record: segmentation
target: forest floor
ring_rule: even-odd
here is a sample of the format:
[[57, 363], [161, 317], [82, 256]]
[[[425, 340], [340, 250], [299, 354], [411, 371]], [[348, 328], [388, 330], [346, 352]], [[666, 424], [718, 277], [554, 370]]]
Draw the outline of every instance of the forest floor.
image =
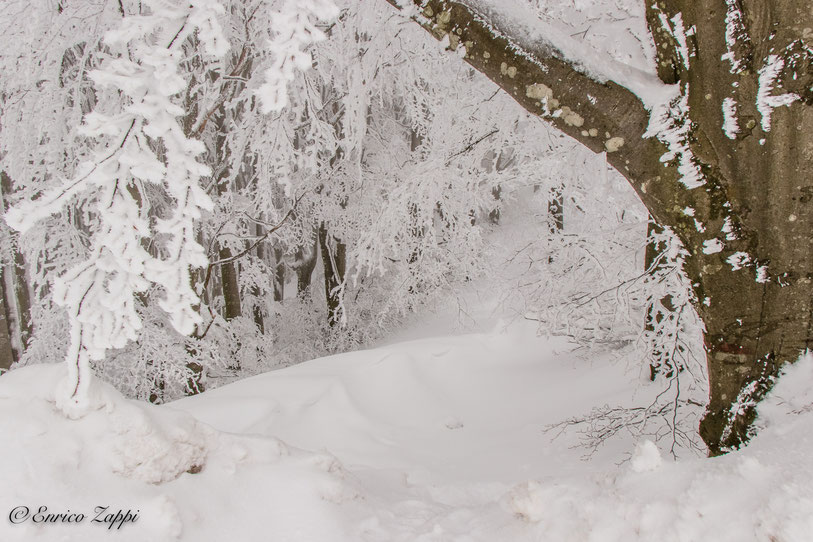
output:
[[665, 419], [653, 417], [651, 430], [623, 427], [595, 449], [586, 446], [587, 424], [552, 427], [570, 419], [584, 417], [597, 407], [645, 408], [659, 391], [608, 351], [580, 351], [563, 339], [537, 338], [533, 328], [517, 325], [490, 333], [419, 340], [324, 358], [261, 375], [161, 407], [130, 401], [99, 380], [92, 384], [93, 411], [78, 420], [67, 420], [55, 406], [55, 392], [66, 371], [62, 365], [26, 366], [0, 378], [0, 541], [66, 540], [379, 542], [666, 541], [807, 541], [813, 527], [813, 355], [794, 365], [760, 408], [760, 433], [746, 449], [708, 460], [681, 446], [673, 457]]

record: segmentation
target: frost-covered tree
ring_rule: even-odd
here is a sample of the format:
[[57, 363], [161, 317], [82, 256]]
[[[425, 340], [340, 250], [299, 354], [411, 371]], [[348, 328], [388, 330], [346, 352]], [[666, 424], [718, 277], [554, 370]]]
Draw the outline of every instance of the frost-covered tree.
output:
[[[84, 228], [68, 228], [68, 232], [85, 233], [75, 252], [52, 285], [53, 300], [68, 312], [71, 340], [65, 356], [69, 369], [63, 406], [68, 413], [83, 411], [93, 360], [101, 360], [110, 349], [120, 349], [136, 338], [143, 324], [138, 305], [152, 286], [162, 292], [157, 302], [178, 334], [191, 335], [202, 322], [192, 272], [207, 263], [206, 252], [198, 239], [197, 222], [214, 204], [200, 181], [212, 174], [213, 167], [230, 167], [221, 160], [212, 164], [196, 128], [209, 117], [186, 122], [192, 115], [185, 93], [198, 91], [203, 80], [222, 83], [226, 75], [211, 65], [227, 55], [230, 46], [220, 24], [225, 8], [216, 0], [196, 0], [190, 3], [151, 0], [113, 7], [91, 1], [42, 6], [34, 10], [32, 23], [12, 32], [22, 41], [4, 53], [4, 68], [20, 75], [4, 85], [3, 170], [10, 178], [24, 180], [20, 192], [26, 199], [5, 213], [7, 223], [24, 233], [56, 215], [75, 214]], [[323, 36], [312, 21], [318, 11], [330, 17], [333, 4], [315, 0], [286, 4], [269, 19], [272, 36], [265, 45], [271, 59], [254, 94], [265, 112], [282, 109], [286, 102], [286, 87], [296, 70], [309, 66], [310, 58], [301, 48]], [[54, 117], [46, 120], [54, 134], [33, 132], [28, 125], [40, 115], [31, 104], [48, 97]], [[26, 51], [27, 41], [42, 32], [53, 32], [56, 44], [43, 50]], [[4, 23], [11, 26], [15, 11], [28, 9], [23, 1], [4, 6]], [[54, 238], [49, 235], [37, 248], [49, 259], [54, 259]], [[215, 101], [227, 99], [223, 90], [215, 86]], [[66, 127], [55, 120], [66, 114], [72, 117]], [[196, 99], [198, 105], [207, 106], [206, 100]], [[29, 64], [35, 74], [24, 73]], [[34, 83], [32, 75], [43, 77]]]
[[805, 3], [783, 0], [768, 3], [733, 0], [684, 1], [666, 0], [639, 4], [654, 46], [657, 77], [637, 71], [551, 28], [530, 23], [538, 19], [525, 2], [503, 3], [483, 1], [430, 1], [392, 2], [499, 85], [520, 104], [596, 152], [607, 152], [608, 160], [628, 180], [657, 222], [674, 230], [686, 251], [684, 267], [691, 282], [694, 304], [704, 324], [711, 399], [699, 430], [713, 455], [735, 448], [749, 438], [756, 403], [763, 397], [783, 364], [794, 361], [810, 346], [813, 293], [813, 246], [810, 178], [813, 174], [813, 87], [813, 53], [809, 28], [813, 26], [813, 13]]
[[[409, 26], [397, 42], [376, 33], [383, 21], [395, 31], [400, 23], [381, 2], [346, 3], [337, 25], [314, 27], [315, 15], [336, 15], [326, 3], [257, 1], [180, 3], [156, 1], [111, 4], [88, 1], [37, 5], [25, 25], [12, 25], [14, 15], [27, 8], [24, 2], [12, 2], [3, 14], [10, 41], [1, 58], [10, 77], [3, 79], [3, 128], [0, 132], [6, 200], [19, 203], [5, 218], [24, 232], [22, 244], [4, 236], [4, 249], [23, 247], [32, 283], [37, 330], [24, 362], [50, 361], [65, 355], [72, 366], [70, 395], [79, 397], [88, 365], [135, 396], [160, 400], [202, 386], [201, 371], [222, 376], [236, 370], [257, 371], [276, 359], [290, 362], [369, 342], [449, 284], [475, 276], [481, 267], [481, 220], [502, 204], [493, 195], [502, 186], [508, 199], [511, 185], [531, 172], [534, 145], [516, 128], [526, 115], [470, 70], [454, 62]], [[315, 264], [302, 265], [298, 254], [319, 256], [325, 287], [309, 286]], [[455, 111], [442, 107], [449, 92], [461, 96]], [[296, 274], [300, 279], [298, 299], [284, 283]], [[491, 167], [508, 148], [514, 160]], [[435, 76], [451, 67], [458, 73], [450, 79]], [[325, 32], [332, 39], [305, 50]]]

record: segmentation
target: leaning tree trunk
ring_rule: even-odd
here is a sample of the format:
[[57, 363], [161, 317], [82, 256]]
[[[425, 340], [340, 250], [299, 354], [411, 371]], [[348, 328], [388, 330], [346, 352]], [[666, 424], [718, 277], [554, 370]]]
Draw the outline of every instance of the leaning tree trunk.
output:
[[[809, 29], [813, 27], [813, 12], [806, 3], [793, 0], [661, 0], [646, 3], [647, 20], [658, 52], [658, 76], [688, 102], [688, 109], [672, 101], [669, 137], [644, 137], [651, 115], [636, 95], [612, 81], [601, 82], [577, 70], [549, 43], [525, 43], [510, 36], [518, 30], [493, 14], [481, 13], [462, 3], [437, 0], [415, 1], [420, 13], [414, 19], [438, 39], [445, 39], [452, 50], [465, 46], [464, 59], [508, 92], [519, 104], [596, 152], [606, 152], [608, 162], [626, 177], [659, 225], [671, 227], [688, 251], [685, 270], [692, 282], [696, 308], [704, 324], [710, 386], [709, 403], [699, 431], [713, 456], [739, 446], [749, 438], [757, 402], [763, 397], [783, 364], [794, 361], [811, 343], [813, 307], [813, 136], [813, 59]], [[724, 132], [724, 103], [733, 106], [739, 132]]]

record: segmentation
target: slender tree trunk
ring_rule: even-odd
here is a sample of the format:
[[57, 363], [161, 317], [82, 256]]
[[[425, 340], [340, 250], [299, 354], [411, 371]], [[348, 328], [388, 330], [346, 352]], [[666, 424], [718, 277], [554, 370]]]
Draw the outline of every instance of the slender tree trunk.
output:
[[324, 222], [319, 229], [319, 238], [324, 269], [325, 291], [328, 313], [328, 323], [331, 327], [341, 322], [342, 316], [342, 292], [338, 289], [344, 282], [346, 267], [346, 245], [330, 235]]
[[[501, 151], [498, 155], [494, 167], [497, 172], [500, 172], [512, 166], [515, 162], [514, 150], [509, 148]], [[492, 211], [490, 211], [489, 216], [490, 221], [494, 224], [499, 224], [501, 217], [500, 203], [497, 203]], [[502, 199], [502, 189], [501, 185], [497, 185], [492, 190], [492, 195], [495, 202], [500, 202]]]
[[[6, 322], [13, 349], [13, 359], [16, 361], [20, 359], [28, 345], [33, 331], [33, 325], [31, 317], [31, 296], [27, 276], [25, 259], [18, 247], [19, 234], [15, 232], [10, 232], [12, 239], [12, 255], [13, 265], [9, 266], [4, 270], [4, 274], [8, 274], [3, 287], [6, 291], [5, 301], [7, 318]], [[9, 176], [4, 172], [0, 171], [0, 201], [4, 212], [8, 210], [7, 194], [11, 194], [13, 190], [12, 182]]]
[[28, 346], [33, 332], [33, 322], [31, 318], [31, 301], [29, 285], [26, 276], [26, 266], [22, 253], [15, 248], [14, 253], [13, 279], [14, 285], [14, 296], [16, 303], [16, 314], [18, 326], [19, 340], [19, 344], [21, 349], [17, 354], [17, 360], [21, 357]]
[[10, 368], [15, 359], [10, 330], [8, 305], [6, 301], [7, 295], [4, 272], [0, 268], [0, 290], [2, 290], [2, 295], [0, 295], [0, 375]]
[[[233, 319], [242, 315], [242, 310], [239, 286], [238, 271], [236, 262], [229, 262], [220, 265], [221, 286], [224, 303], [224, 319], [228, 321]], [[230, 249], [221, 247], [218, 252], [220, 260], [232, 258], [233, 255]]]
[[[262, 307], [263, 304], [261, 299], [262, 293], [259, 286], [253, 286], [252, 293], [255, 298], [253, 310], [253, 316], [256, 327], [261, 333], [265, 333], [265, 325]], [[266, 254], [267, 250], [265, 243], [260, 243], [256, 248], [256, 256], [258, 260], [265, 263], [268, 259]], [[254, 235], [259, 237], [265, 234], [265, 228], [260, 224], [254, 224]], [[276, 293], [276, 284], [273, 284], [274, 289]], [[272, 281], [274, 280], [272, 276]]]
[[[564, 186], [560, 184], [552, 187], [549, 191], [547, 221], [548, 229], [551, 239], [563, 232], [564, 228], [564, 207], [563, 194]], [[554, 262], [554, 256], [552, 251], [548, 257], [548, 263], [551, 264]]]
[[[228, 261], [219, 265], [222, 292], [224, 303], [223, 317], [228, 321], [242, 315], [242, 311], [239, 284], [238, 262], [234, 261]], [[216, 116], [216, 126], [217, 132], [215, 136], [217, 163], [217, 193], [220, 198], [226, 198], [232, 189], [229, 180], [230, 170], [229, 165], [230, 151], [226, 146], [226, 137], [227, 131], [225, 127], [227, 120], [225, 111], [220, 111]], [[218, 241], [218, 260], [229, 260], [234, 256], [231, 250]]]
[[[407, 231], [409, 240], [408, 244], [411, 248], [408, 258], [409, 267], [414, 268], [421, 258], [425, 234], [425, 228], [422, 223], [419, 209], [417, 203], [411, 202], [408, 205], [408, 211], [411, 223], [407, 226]], [[409, 139], [410, 145], [410, 151], [414, 153], [423, 143], [424, 137], [413, 127], [410, 131], [410, 135]], [[409, 292], [413, 293], [414, 288], [410, 285]]]
[[297, 276], [297, 296], [303, 296], [309, 294], [312, 281], [312, 276], [317, 262], [318, 248], [319, 241], [316, 232], [314, 231], [313, 239], [309, 247], [302, 247], [297, 252], [295, 269]]

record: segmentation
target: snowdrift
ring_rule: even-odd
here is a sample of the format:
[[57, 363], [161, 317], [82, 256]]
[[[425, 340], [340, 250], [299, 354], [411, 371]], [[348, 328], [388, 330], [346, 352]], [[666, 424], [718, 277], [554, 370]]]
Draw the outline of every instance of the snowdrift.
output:
[[813, 355], [793, 365], [760, 410], [761, 433], [748, 448], [721, 458], [673, 460], [654, 443], [629, 434], [616, 436], [585, 462], [575, 430], [555, 438], [543, 428], [603, 403], [632, 405], [645, 402], [653, 392], [599, 355], [585, 362], [563, 341], [497, 334], [426, 340], [326, 358], [259, 376], [162, 407], [128, 401], [105, 383], [92, 384], [93, 411], [78, 420], [68, 420], [56, 409], [54, 393], [66, 373], [62, 366], [29, 366], [0, 377], [0, 514], [0, 541], [67, 540], [306, 541], [667, 541], [808, 541], [813, 533], [813, 460], [808, 452], [813, 436]]

